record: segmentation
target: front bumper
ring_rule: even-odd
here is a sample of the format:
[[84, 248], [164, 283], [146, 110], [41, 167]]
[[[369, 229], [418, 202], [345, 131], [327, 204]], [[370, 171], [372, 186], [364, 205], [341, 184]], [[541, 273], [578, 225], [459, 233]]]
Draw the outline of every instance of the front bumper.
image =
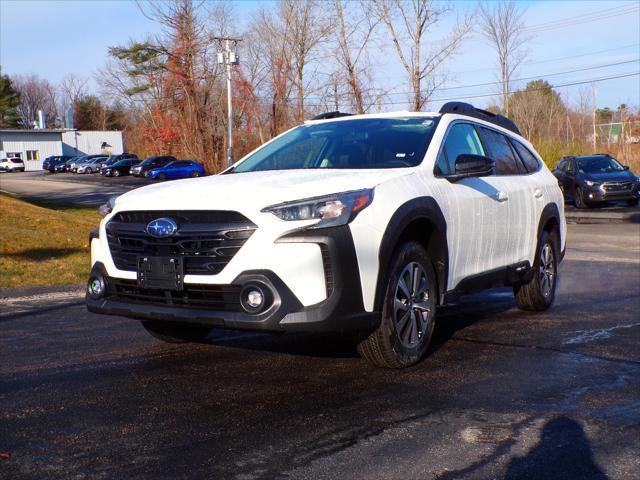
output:
[[631, 189], [621, 190], [605, 190], [596, 185], [586, 188], [585, 196], [585, 200], [590, 201], [603, 201], [626, 200], [630, 200], [640, 198], [640, 185], [636, 184]]
[[[107, 286], [105, 296], [97, 299], [87, 294], [86, 301], [88, 310], [95, 313], [117, 315], [144, 320], [180, 322], [222, 328], [277, 332], [290, 331], [323, 332], [369, 332], [376, 328], [379, 321], [379, 313], [365, 311], [355, 250], [349, 227], [345, 226], [309, 232], [305, 231], [282, 236], [276, 243], [317, 243], [322, 252], [327, 290], [327, 298], [316, 304], [305, 307], [280, 277], [271, 270], [252, 270], [243, 272], [228, 285], [217, 285], [185, 284], [185, 288], [197, 290], [201, 288], [218, 289], [224, 297], [225, 308], [193, 306], [182, 295], [188, 296], [188, 293], [164, 292], [165, 298], [148, 302], [125, 297], [118, 293], [123, 281], [129, 282], [129, 288], [140, 293], [135, 281], [110, 278], [102, 264], [98, 262], [94, 266], [92, 275], [100, 274], [105, 280]], [[240, 306], [240, 292], [244, 285], [259, 284], [267, 287], [272, 294], [270, 305], [263, 311], [257, 314], [246, 313]], [[97, 237], [97, 232], [92, 232], [91, 238]]]

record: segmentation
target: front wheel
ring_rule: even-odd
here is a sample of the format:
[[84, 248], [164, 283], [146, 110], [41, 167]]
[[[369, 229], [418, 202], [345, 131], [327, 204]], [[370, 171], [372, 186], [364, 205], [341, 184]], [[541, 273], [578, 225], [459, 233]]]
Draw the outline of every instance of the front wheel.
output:
[[589, 206], [584, 197], [584, 192], [582, 188], [578, 187], [577, 186], [574, 192], [574, 203], [577, 209], [584, 209], [589, 207], [587, 206]]
[[403, 368], [415, 364], [424, 356], [432, 337], [435, 323], [436, 295], [436, 283], [433, 267], [424, 248], [419, 242], [411, 241], [400, 246], [393, 255], [386, 278], [386, 285], [380, 327], [357, 345], [360, 355], [374, 366], [389, 368]]
[[165, 322], [151, 321], [142, 321], [142, 325], [149, 334], [158, 339], [168, 343], [179, 343], [200, 342], [204, 340], [211, 331], [211, 328], [197, 325], [184, 324]]
[[533, 275], [528, 283], [514, 287], [514, 292], [517, 304], [520, 309], [530, 311], [543, 311], [549, 308], [553, 304], [557, 285], [558, 246], [557, 235], [544, 231], [540, 238], [533, 268]]
[[115, 177], [119, 177], [120, 176], [120, 172], [118, 170], [114, 170], [113, 172], [113, 176]]
[[92, 174], [93, 172], [91, 168], [87, 168], [86, 171], [87, 174]]
[[165, 180], [166, 179], [166, 175], [162, 173], [158, 174], [156, 178], [161, 181]]

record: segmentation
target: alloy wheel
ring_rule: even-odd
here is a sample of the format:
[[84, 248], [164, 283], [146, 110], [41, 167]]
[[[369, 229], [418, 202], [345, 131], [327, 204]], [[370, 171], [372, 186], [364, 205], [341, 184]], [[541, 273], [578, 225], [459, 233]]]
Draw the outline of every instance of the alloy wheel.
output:
[[539, 284], [542, 295], [546, 298], [550, 296], [553, 290], [556, 275], [553, 249], [549, 243], [545, 243], [540, 254], [539, 273]]
[[403, 346], [411, 348], [420, 343], [432, 320], [433, 305], [429, 293], [428, 279], [423, 267], [418, 262], [410, 262], [402, 271], [397, 280], [394, 295], [393, 316], [397, 336]]

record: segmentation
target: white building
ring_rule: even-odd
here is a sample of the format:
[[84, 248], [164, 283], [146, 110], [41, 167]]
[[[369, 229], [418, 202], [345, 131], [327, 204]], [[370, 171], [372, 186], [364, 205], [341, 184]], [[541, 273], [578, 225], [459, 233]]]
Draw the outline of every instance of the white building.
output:
[[50, 156], [67, 155], [112, 154], [119, 154], [124, 153], [122, 131], [84, 131], [64, 129], [34, 129], [30, 130], [10, 129], [0, 129], [0, 158], [11, 157], [18, 157], [23, 160], [27, 171], [41, 170], [44, 159]]

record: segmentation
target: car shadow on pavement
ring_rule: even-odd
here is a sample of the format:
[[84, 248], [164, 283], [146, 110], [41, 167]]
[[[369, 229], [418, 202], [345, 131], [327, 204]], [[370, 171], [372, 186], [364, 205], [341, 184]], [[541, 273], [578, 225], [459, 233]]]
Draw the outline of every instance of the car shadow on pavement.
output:
[[7, 254], [0, 254], [0, 257], [17, 258], [24, 260], [34, 261], [51, 259], [60, 258], [79, 253], [85, 252], [87, 250], [80, 248], [35, 248], [33, 249], [28, 249], [13, 253]]
[[[359, 358], [356, 346], [358, 339], [355, 335], [295, 333], [279, 334], [240, 332], [236, 331], [214, 330], [203, 343], [214, 345], [310, 357], [331, 358]], [[466, 297], [458, 304], [441, 309], [436, 316], [436, 324], [432, 341], [425, 358], [429, 357], [443, 346], [459, 331], [477, 322], [502, 313], [514, 307], [515, 303], [511, 289], [497, 289]]]

